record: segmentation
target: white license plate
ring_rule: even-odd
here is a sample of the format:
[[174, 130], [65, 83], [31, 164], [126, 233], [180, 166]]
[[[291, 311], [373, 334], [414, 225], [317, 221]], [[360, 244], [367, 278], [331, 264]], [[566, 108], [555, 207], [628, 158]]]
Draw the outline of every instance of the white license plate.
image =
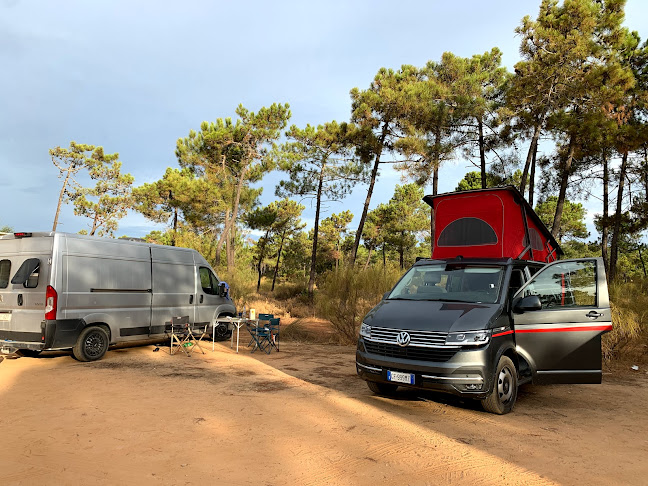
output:
[[414, 384], [414, 374], [406, 373], [401, 372], [387, 371], [387, 377], [388, 381], [409, 384]]
[[0, 313], [0, 321], [9, 322], [11, 321], [11, 314], [9, 313]]

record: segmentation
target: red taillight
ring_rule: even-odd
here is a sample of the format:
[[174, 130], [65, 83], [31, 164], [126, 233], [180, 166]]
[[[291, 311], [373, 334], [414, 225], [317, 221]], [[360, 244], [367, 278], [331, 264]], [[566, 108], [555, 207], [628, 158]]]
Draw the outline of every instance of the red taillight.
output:
[[16, 232], [18, 233], [14, 233], [14, 237], [16, 238], [31, 237], [32, 235], [32, 233], [22, 232]]
[[53, 287], [48, 285], [46, 291], [46, 295], [45, 318], [47, 320], [56, 320], [57, 304], [57, 293]]

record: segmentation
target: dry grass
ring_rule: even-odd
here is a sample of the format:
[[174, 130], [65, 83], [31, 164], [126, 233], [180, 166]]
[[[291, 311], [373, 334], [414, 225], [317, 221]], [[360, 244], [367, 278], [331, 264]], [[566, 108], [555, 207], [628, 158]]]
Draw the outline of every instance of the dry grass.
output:
[[648, 314], [648, 281], [620, 283], [610, 285], [610, 292], [613, 329], [610, 333], [604, 334], [602, 342], [604, 359], [608, 364], [613, 360], [621, 358], [630, 354], [630, 350], [639, 350], [639, 354], [645, 354], [645, 345], [648, 340], [648, 328], [647, 324]]
[[380, 300], [385, 292], [391, 288], [400, 276], [400, 270], [393, 268], [371, 267], [364, 269], [353, 267], [347, 267], [334, 271], [328, 272], [324, 277], [316, 297], [316, 308], [320, 316], [329, 320], [343, 343], [357, 343], [358, 332], [363, 318]]

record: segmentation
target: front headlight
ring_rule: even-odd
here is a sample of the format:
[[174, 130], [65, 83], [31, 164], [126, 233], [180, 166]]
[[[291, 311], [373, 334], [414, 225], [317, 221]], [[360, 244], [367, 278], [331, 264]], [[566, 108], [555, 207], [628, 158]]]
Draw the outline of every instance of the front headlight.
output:
[[360, 332], [360, 337], [369, 338], [371, 337], [371, 327], [363, 322], [361, 325]]
[[446, 345], [451, 345], [455, 346], [459, 345], [472, 346], [476, 346], [483, 345], [489, 342], [491, 333], [490, 330], [484, 330], [480, 331], [472, 331], [452, 333], [447, 334]]

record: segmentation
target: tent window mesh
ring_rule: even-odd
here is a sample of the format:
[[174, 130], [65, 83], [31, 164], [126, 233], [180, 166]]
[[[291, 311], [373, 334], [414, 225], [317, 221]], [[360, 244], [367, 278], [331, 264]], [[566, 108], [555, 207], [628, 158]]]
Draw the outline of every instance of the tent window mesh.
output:
[[470, 246], [490, 245], [497, 244], [498, 240], [495, 232], [491, 226], [483, 220], [476, 218], [461, 218], [449, 224], [441, 233], [438, 240], [438, 246], [443, 247]]

